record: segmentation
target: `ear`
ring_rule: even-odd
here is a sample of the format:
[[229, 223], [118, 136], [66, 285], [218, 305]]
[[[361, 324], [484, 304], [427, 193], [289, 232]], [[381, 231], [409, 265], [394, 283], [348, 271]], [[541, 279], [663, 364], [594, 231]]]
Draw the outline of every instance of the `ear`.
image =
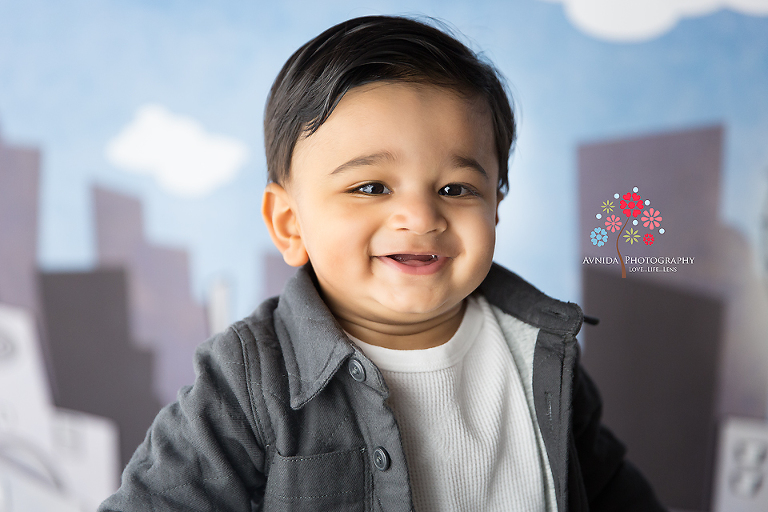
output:
[[308, 262], [308, 254], [304, 245], [294, 205], [288, 192], [281, 186], [275, 183], [269, 183], [264, 192], [262, 203], [262, 215], [272, 241], [283, 256], [285, 262], [290, 266], [299, 267]]

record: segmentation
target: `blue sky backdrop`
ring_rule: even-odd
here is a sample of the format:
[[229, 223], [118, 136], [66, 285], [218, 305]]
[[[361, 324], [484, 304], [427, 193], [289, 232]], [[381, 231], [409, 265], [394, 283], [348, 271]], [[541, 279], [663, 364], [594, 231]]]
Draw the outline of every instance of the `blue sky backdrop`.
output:
[[[235, 284], [235, 316], [244, 316], [255, 306], [261, 289], [260, 260], [272, 247], [258, 211], [266, 178], [261, 119], [267, 92], [281, 65], [296, 48], [328, 27], [347, 18], [370, 14], [412, 14], [436, 17], [452, 25], [474, 49], [482, 51], [507, 76], [518, 109], [520, 136], [511, 167], [510, 193], [501, 206], [496, 259], [552, 295], [569, 300], [579, 299], [578, 211], [576, 149], [580, 143], [721, 123], [726, 127], [721, 202], [722, 219], [757, 244], [768, 166], [768, 17], [724, 9], [683, 19], [661, 34], [622, 41], [577, 28], [559, 0], [392, 1], [260, 2], [37, 0], [24, 1], [0, 0], [0, 135], [7, 142], [37, 146], [43, 150], [39, 260], [43, 269], [89, 269], [95, 258], [90, 189], [94, 183], [142, 198], [148, 238], [156, 243], [189, 249], [194, 290], [200, 299], [216, 276], [224, 276]], [[151, 176], [127, 171], [108, 159], [106, 148], [132, 123], [144, 105], [156, 105], [206, 132], [244, 145], [248, 155], [231, 180], [194, 197], [177, 193]]]

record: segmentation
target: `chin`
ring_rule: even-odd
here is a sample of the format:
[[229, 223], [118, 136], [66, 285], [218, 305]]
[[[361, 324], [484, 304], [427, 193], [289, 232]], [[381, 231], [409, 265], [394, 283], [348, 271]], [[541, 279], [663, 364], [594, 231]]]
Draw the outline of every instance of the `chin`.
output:
[[454, 306], [446, 306], [446, 302], [435, 302], [428, 300], [410, 300], [406, 302], [402, 300], [392, 302], [394, 305], [389, 308], [395, 314], [411, 321], [419, 321], [426, 320], [444, 313]]

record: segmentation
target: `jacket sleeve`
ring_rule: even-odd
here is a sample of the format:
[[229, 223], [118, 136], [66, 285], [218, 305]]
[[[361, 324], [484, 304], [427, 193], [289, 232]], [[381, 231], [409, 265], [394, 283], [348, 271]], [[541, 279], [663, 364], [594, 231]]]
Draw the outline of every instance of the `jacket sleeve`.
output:
[[624, 458], [626, 450], [623, 444], [606, 428], [601, 424], [602, 402], [595, 385], [579, 363], [574, 374], [572, 412], [572, 429], [573, 435], [571, 439], [569, 473], [569, 511], [586, 510], [597, 512], [662, 512], [666, 511], [656, 497], [648, 482], [634, 466]]
[[236, 331], [232, 328], [199, 346], [195, 355], [195, 384], [180, 391], [178, 401], [162, 409], [153, 422], [144, 441], [138, 448], [123, 472], [121, 488], [99, 506], [99, 512], [121, 511], [252, 511], [252, 500], [258, 508], [265, 481], [263, 474], [264, 456], [263, 444], [255, 424], [244, 358], [244, 348]]

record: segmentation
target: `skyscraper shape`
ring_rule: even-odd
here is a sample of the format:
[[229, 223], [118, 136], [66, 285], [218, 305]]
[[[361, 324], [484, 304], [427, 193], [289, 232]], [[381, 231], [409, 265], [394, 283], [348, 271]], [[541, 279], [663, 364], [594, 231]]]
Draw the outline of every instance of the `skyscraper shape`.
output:
[[[664, 234], [654, 231], [655, 243], [649, 247], [641, 242], [632, 245], [625, 243], [623, 237], [619, 244], [622, 256], [680, 256], [695, 257], [694, 264], [673, 273], [652, 273], [636, 274], [642, 279], [648, 279], [668, 285], [676, 285], [717, 295], [722, 292], [722, 284], [717, 279], [719, 265], [718, 254], [720, 183], [723, 129], [719, 126], [651, 135], [629, 139], [583, 144], [578, 149], [580, 220], [579, 236], [582, 257], [617, 256], [614, 233], [610, 233], [610, 240], [603, 248], [590, 243], [590, 231], [596, 227], [605, 227], [606, 216], [613, 214], [626, 221], [619, 207], [622, 196], [637, 187], [639, 195], [651, 203], [643, 206], [644, 211], [652, 207], [662, 213]], [[608, 215], [600, 206], [607, 200], [613, 202], [614, 210]], [[639, 223], [636, 227], [630, 221], [626, 228], [642, 228], [641, 217], [636, 217]], [[601, 267], [620, 273], [620, 267]], [[601, 214], [601, 218], [596, 220], [595, 214]]]
[[121, 468], [127, 463], [136, 448], [143, 440], [149, 426], [162, 405], [152, 388], [153, 380], [154, 354], [133, 344], [129, 330], [126, 273], [123, 269], [99, 269], [86, 272], [49, 272], [40, 274], [40, 289], [46, 327], [49, 334], [51, 360], [57, 384], [56, 405], [62, 407], [110, 418], [119, 426]]
[[[586, 313], [601, 318], [600, 326], [584, 328], [586, 339], [583, 362], [603, 393], [605, 422], [628, 444], [629, 456], [648, 475], [663, 501], [670, 507], [697, 510], [708, 509], [714, 448], [716, 422], [725, 415], [765, 417], [768, 387], [768, 344], [764, 343], [768, 308], [764, 295], [756, 293], [748, 243], [738, 232], [720, 223], [719, 207], [723, 128], [710, 127], [581, 145], [578, 152], [583, 304]], [[653, 206], [663, 217], [664, 235], [656, 231], [653, 245], [618, 243], [623, 257], [688, 257], [689, 264], [634, 264], [635, 269], [643, 267], [677, 267], [675, 272], [630, 272], [622, 279], [619, 264], [589, 263], [585, 257], [617, 257], [615, 232], [603, 247], [592, 243], [589, 232], [607, 222], [603, 202], [614, 201], [615, 213], [630, 227], [635, 227], [618, 206], [622, 196], [637, 187], [645, 211]]]
[[118, 429], [114, 422], [106, 418], [58, 407], [50, 343], [42, 344], [38, 326], [43, 325], [37, 287], [37, 238], [40, 152], [36, 149], [9, 145], [0, 139], [0, 378], [0, 496], [0, 510], [5, 505], [26, 510], [71, 510], [79, 504], [87, 509], [94, 509], [117, 485], [119, 470], [117, 456]]
[[191, 297], [188, 255], [185, 251], [156, 245], [147, 242], [144, 234], [141, 204], [137, 199], [95, 186], [93, 192], [98, 260], [100, 267], [125, 267], [127, 274], [131, 331], [136, 342], [154, 351], [156, 364], [153, 379], [158, 397], [164, 404], [174, 401], [180, 387], [192, 384], [194, 377], [192, 361], [195, 347], [207, 338], [205, 310]]
[[37, 311], [36, 284], [38, 197], [40, 155], [37, 149], [7, 145], [0, 136], [0, 302], [25, 308], [33, 312]]

